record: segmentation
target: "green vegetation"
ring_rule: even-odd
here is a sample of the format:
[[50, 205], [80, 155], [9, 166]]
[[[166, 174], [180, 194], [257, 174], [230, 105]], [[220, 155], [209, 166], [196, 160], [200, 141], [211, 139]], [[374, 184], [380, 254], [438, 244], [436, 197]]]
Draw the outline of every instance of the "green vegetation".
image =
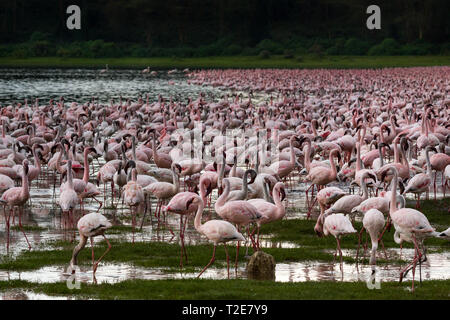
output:
[[416, 284], [415, 292], [411, 293], [406, 289], [412, 285], [409, 281], [400, 284], [396, 282], [381, 282], [381, 290], [369, 290], [364, 282], [333, 282], [329, 281], [321, 282], [279, 283], [270, 281], [235, 280], [182, 279], [184, 280], [129, 280], [114, 284], [81, 284], [80, 290], [71, 290], [67, 288], [66, 282], [54, 283], [33, 283], [21, 280], [5, 281], [0, 281], [0, 291], [15, 289], [29, 290], [50, 295], [67, 296], [79, 298], [116, 299], [193, 299], [197, 300], [208, 299], [243, 299], [247, 300], [274, 299], [292, 300], [297, 299], [361, 299], [365, 300], [384, 299], [438, 299], [448, 300], [450, 289], [450, 280], [440, 281], [425, 281], [422, 285]]
[[29, 68], [38, 67], [83, 68], [104, 68], [105, 64], [109, 64], [110, 69], [119, 68], [144, 68], [149, 66], [153, 69], [178, 68], [189, 68], [193, 69], [208, 68], [371, 68], [428, 66], [450, 65], [450, 56], [328, 56], [318, 57], [310, 54], [293, 59], [288, 59], [281, 55], [277, 55], [266, 58], [262, 58], [258, 56], [217, 56], [201, 58], [170, 58], [166, 57], [152, 58], [134, 58], [130, 57], [120, 58], [70, 58], [48, 57], [22, 58], [0, 57], [0, 67], [25, 67]]

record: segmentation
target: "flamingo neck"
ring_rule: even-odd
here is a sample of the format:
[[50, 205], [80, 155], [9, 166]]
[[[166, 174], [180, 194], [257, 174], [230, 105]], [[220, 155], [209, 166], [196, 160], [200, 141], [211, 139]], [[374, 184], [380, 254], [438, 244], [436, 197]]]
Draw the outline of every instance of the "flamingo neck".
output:
[[228, 198], [230, 190], [230, 184], [228, 180], [224, 180], [225, 184], [225, 188], [224, 188], [223, 192], [217, 200], [215, 206], [217, 212], [217, 208], [218, 208], [222, 207], [225, 203], [227, 198]]
[[67, 165], [67, 169], [68, 185], [70, 189], [73, 189], [73, 180], [72, 167], [71, 163], [68, 162]]
[[175, 193], [177, 193], [179, 189], [179, 177], [177, 173], [175, 172], [175, 168], [172, 169], [173, 183], [173, 188]]
[[365, 179], [366, 179], [367, 175], [364, 175], [361, 180], [362, 187], [363, 191], [363, 200], [366, 200], [368, 197], [368, 190]]
[[397, 170], [394, 169], [394, 174], [393, 178], [391, 182], [391, 195], [390, 210], [390, 214], [392, 218], [393, 213], [397, 211], [397, 204], [396, 200], [397, 186], [398, 173]]
[[280, 219], [285, 216], [285, 208], [281, 201], [280, 196], [279, 188], [278, 187], [274, 187], [272, 195], [273, 195], [274, 202], [276, 207], [277, 207], [277, 218]]
[[394, 152], [394, 163], [400, 163], [400, 158], [398, 150], [398, 145], [397, 147], [398, 141], [397, 137], [396, 140], [395, 138], [393, 142]]
[[307, 170], [308, 173], [310, 170], [310, 166], [311, 162], [310, 158], [311, 152], [311, 142], [309, 141], [307, 141], [305, 156], [304, 163], [305, 161], [305, 167]]
[[89, 169], [88, 156], [88, 152], [87, 148], [84, 152], [84, 168], [83, 181], [86, 183], [88, 183], [89, 179]]
[[360, 152], [361, 146], [359, 142], [356, 145], [357, 154], [356, 165], [356, 171], [360, 171], [362, 166], [361, 165], [361, 161]]
[[82, 234], [80, 234], [80, 241], [78, 245], [74, 248], [72, 256], [70, 263], [71, 266], [74, 266], [78, 264], [77, 262], [77, 258], [79, 253], [85, 246], [87, 242], [87, 237], [86, 237]]
[[432, 171], [430, 159], [429, 155], [429, 151], [427, 148], [425, 154], [426, 159], [427, 173], [427, 174], [431, 179], [432, 177]]
[[32, 149], [34, 160], [34, 164], [39, 171], [40, 171], [41, 168], [39, 158], [36, 153], [35, 148], [34, 146]]
[[290, 162], [291, 166], [294, 166], [295, 164], [295, 154], [293, 144], [293, 137], [291, 137], [290, 142]]
[[334, 153], [332, 152], [330, 152], [329, 161], [330, 159], [331, 171], [332, 172], [331, 177], [334, 181], [335, 180], [337, 175], [337, 170], [336, 165], [334, 161]]
[[22, 178], [22, 193], [24, 198], [28, 199], [29, 197], [29, 181], [28, 176], [25, 172], [25, 169], [23, 169]]
[[202, 215], [204, 208], [204, 203], [202, 199], [198, 196], [197, 196], [200, 202], [198, 206], [198, 207], [194, 221], [194, 226], [197, 231], [201, 231], [198, 229], [200, 229], [202, 225], [201, 220]]
[[202, 199], [203, 202], [206, 203], [206, 194], [205, 179], [202, 179], [201, 177], [199, 185], [200, 191], [200, 195]]

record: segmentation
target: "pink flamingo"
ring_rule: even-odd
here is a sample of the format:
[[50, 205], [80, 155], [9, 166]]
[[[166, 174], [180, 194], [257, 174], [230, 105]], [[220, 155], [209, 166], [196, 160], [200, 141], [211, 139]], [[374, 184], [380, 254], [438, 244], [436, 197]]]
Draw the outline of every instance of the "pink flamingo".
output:
[[[197, 211], [199, 203], [193, 200], [199, 195], [192, 192], [180, 192], [173, 197], [170, 201], [167, 206], [163, 207], [163, 211], [174, 213], [180, 215], [180, 235], [181, 245], [180, 266], [182, 269], [183, 265], [183, 252], [187, 263], [187, 255], [186, 250], [184, 244], [184, 235], [185, 229], [187, 225], [189, 215]], [[183, 217], [185, 217], [184, 225], [183, 222]]]
[[295, 158], [295, 154], [293, 144], [294, 140], [299, 140], [298, 136], [293, 135], [289, 140], [290, 152], [290, 159], [289, 161], [285, 160], [281, 160], [273, 163], [268, 167], [272, 170], [281, 178], [285, 178], [286, 177], [292, 172], [294, 168], [296, 163]]
[[[24, 235], [28, 245], [29, 249], [31, 249], [31, 246], [24, 231], [21, 221], [23, 211], [23, 207], [30, 197], [28, 175], [28, 160], [24, 159], [22, 163], [23, 164], [22, 179], [22, 187], [14, 187], [7, 190], [3, 193], [0, 199], [4, 206], [4, 211], [7, 229], [7, 234], [8, 239], [7, 244], [7, 250], [9, 250], [9, 227], [10, 225], [9, 220], [12, 212], [14, 216], [16, 205], [19, 209], [19, 227]], [[10, 209], [8, 215], [6, 213], [6, 205], [10, 206]]]
[[349, 217], [343, 214], [334, 214], [328, 215], [324, 214], [323, 232], [326, 237], [329, 234], [333, 235], [336, 239], [337, 245], [335, 256], [335, 258], [339, 249], [340, 256], [340, 266], [343, 271], [343, 264], [342, 266], [343, 260], [342, 253], [340, 245], [340, 240], [341, 236], [351, 233], [355, 233], [357, 231], [353, 227], [349, 218]]
[[[132, 170], [132, 180], [127, 183], [123, 188], [123, 199], [126, 205], [130, 207], [132, 218], [133, 233], [134, 231], [135, 221], [136, 212], [137, 208], [140, 204], [144, 202], [144, 194], [143, 189], [137, 182], [137, 172], [134, 167]], [[134, 241], [134, 233], [133, 234], [133, 243]]]
[[358, 257], [361, 239], [362, 234], [365, 229], [369, 233], [371, 240], [372, 247], [371, 252], [370, 265], [372, 265], [372, 275], [375, 271], [376, 259], [376, 252], [378, 248], [378, 242], [381, 241], [384, 251], [384, 245], [381, 238], [379, 239], [380, 232], [384, 229], [385, 221], [383, 213], [376, 209], [369, 209], [364, 215], [363, 222], [363, 226], [359, 234], [358, 242], [358, 246], [356, 258], [358, 262]]
[[[92, 251], [93, 273], [95, 278], [95, 273], [97, 269], [99, 263], [110, 250], [111, 249], [111, 245], [108, 240], [104, 234], [105, 231], [112, 226], [106, 217], [99, 213], [89, 213], [80, 218], [77, 224], [80, 236], [80, 241], [78, 245], [74, 248], [69, 268], [71, 271], [71, 273], [76, 273], [74, 268], [78, 263], [77, 257], [80, 251], [86, 246], [87, 240], [89, 237]], [[93, 237], [97, 236], [101, 234], [106, 241], [108, 245], [107, 249], [101, 257], [95, 262], [94, 253], [93, 241]]]
[[159, 222], [161, 208], [164, 202], [179, 192], [180, 186], [179, 175], [181, 171], [181, 167], [176, 163], [172, 163], [171, 167], [172, 171], [173, 179], [173, 183], [163, 182], [155, 182], [143, 188], [143, 193], [150, 193], [158, 199], [157, 207], [155, 213]]
[[367, 171], [366, 170], [361, 177], [361, 181], [363, 192], [363, 196], [357, 195], [347, 195], [341, 198], [334, 203], [325, 213], [327, 214], [336, 213], [351, 214], [352, 209], [360, 204], [360, 203], [368, 198], [368, 191], [367, 186], [365, 180], [367, 178], [371, 178], [376, 182], [376, 176]]
[[442, 182], [443, 192], [444, 198], [445, 196], [445, 191], [446, 187], [445, 184], [444, 171], [447, 165], [450, 165], [450, 156], [444, 153], [434, 153], [430, 158], [431, 167], [434, 171], [435, 169], [434, 186], [434, 196], [436, 201], [436, 187], [437, 173], [438, 171], [442, 173]]
[[314, 230], [319, 237], [321, 237], [323, 232], [323, 221], [326, 208], [327, 208], [341, 198], [347, 194], [341, 189], [337, 187], [325, 187], [317, 193], [316, 197], [320, 208], [320, 213], [318, 217], [315, 225]]
[[72, 160], [68, 160], [67, 165], [68, 170], [67, 171], [67, 182], [61, 191], [59, 199], [59, 204], [63, 212], [64, 213], [68, 212], [69, 216], [69, 220], [72, 217], [73, 210], [80, 201], [79, 197], [74, 188], [73, 177], [73, 173], [71, 169], [72, 165]]
[[430, 159], [429, 154], [430, 150], [436, 151], [436, 149], [430, 146], [426, 146], [426, 159], [427, 173], [420, 173], [411, 178], [408, 183], [402, 195], [409, 192], [413, 193], [417, 195], [416, 209], [420, 209], [420, 195], [424, 192], [428, 192], [432, 179], [432, 173]]
[[229, 258], [228, 251], [226, 246], [226, 242], [231, 241], [245, 241], [245, 238], [243, 236], [230, 222], [221, 220], [210, 220], [202, 224], [201, 221], [201, 216], [204, 208], [204, 204], [200, 196], [197, 195], [188, 202], [197, 204], [197, 210], [194, 222], [194, 226], [197, 231], [205, 236], [214, 243], [213, 255], [210, 261], [199, 274], [197, 277], [200, 277], [203, 272], [214, 262], [215, 258], [216, 246], [223, 242], [225, 249], [227, 261], [227, 265], [228, 279], [229, 277]]
[[270, 203], [263, 199], [251, 199], [247, 202], [255, 207], [262, 216], [257, 223], [257, 239], [256, 241], [257, 247], [259, 250], [259, 229], [262, 224], [266, 224], [273, 221], [280, 220], [285, 216], [286, 212], [285, 207], [282, 202], [286, 196], [284, 183], [278, 182], [274, 187], [272, 193], [274, 201], [274, 204]]
[[417, 210], [409, 208], [405, 208], [397, 209], [396, 193], [397, 186], [398, 172], [395, 167], [391, 167], [389, 170], [393, 172], [394, 179], [392, 179], [391, 186], [390, 216], [396, 230], [397, 237], [393, 237], [397, 244], [403, 242], [401, 241], [413, 242], [415, 249], [415, 254], [412, 262], [403, 269], [400, 273], [400, 282], [402, 282], [403, 278], [406, 274], [408, 268], [412, 266], [413, 279], [412, 282], [412, 291], [414, 291], [414, 286], [415, 270], [417, 262], [421, 263], [422, 254], [419, 247], [419, 241], [423, 246], [423, 242], [426, 238], [439, 236], [439, 233], [435, 231], [424, 214]]
[[[334, 157], [337, 156], [339, 162], [341, 157], [338, 149], [334, 149], [330, 151], [329, 157], [331, 168], [317, 167], [312, 168], [306, 177], [306, 180], [311, 182], [311, 184], [317, 185], [318, 191], [322, 187], [335, 180], [337, 176], [337, 172], [336, 165], [334, 161]], [[308, 209], [308, 213], [307, 217], [310, 218], [311, 210], [317, 200], [317, 197], [312, 203], [312, 204]]]
[[[222, 181], [225, 183], [225, 187], [224, 191], [221, 195], [217, 200], [215, 204], [215, 210], [220, 217], [226, 220], [235, 224], [239, 228], [242, 226], [247, 226], [247, 231], [252, 243], [254, 249], [257, 250], [254, 240], [249, 231], [248, 227], [250, 223], [256, 223], [262, 216], [254, 206], [247, 201], [239, 200], [230, 201], [226, 202], [230, 192], [230, 187], [229, 178], [226, 178]], [[236, 256], [235, 266], [237, 269], [237, 261], [239, 249], [240, 242], [238, 241]]]

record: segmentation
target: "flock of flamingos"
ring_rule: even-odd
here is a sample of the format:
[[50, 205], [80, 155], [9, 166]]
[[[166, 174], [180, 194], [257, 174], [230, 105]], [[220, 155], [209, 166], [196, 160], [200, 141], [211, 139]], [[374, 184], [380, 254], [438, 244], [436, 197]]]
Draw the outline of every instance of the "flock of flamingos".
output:
[[[187, 257], [183, 239], [186, 226], [193, 222], [195, 229], [215, 244], [212, 257], [199, 276], [215, 261], [216, 245], [224, 244], [229, 267], [228, 241], [245, 241], [259, 251], [259, 226], [284, 218], [286, 211], [286, 190], [301, 181], [309, 184], [305, 194], [309, 219], [315, 205], [319, 206], [320, 212], [314, 229], [318, 236], [334, 235], [342, 265], [341, 236], [357, 232], [351, 222], [360, 217], [372, 241], [370, 264], [375, 265], [378, 244], [391, 224], [395, 228], [394, 239], [396, 243], [413, 242], [415, 249], [414, 259], [400, 272], [400, 279], [411, 269], [414, 277], [416, 265], [426, 259], [424, 240], [431, 237], [450, 239], [450, 229], [437, 231], [420, 209], [420, 197], [436, 198], [437, 190], [445, 196], [447, 183], [450, 178], [450, 96], [449, 67], [370, 70], [230, 70], [184, 71], [190, 85], [222, 87], [227, 92], [217, 101], [206, 101], [203, 95], [182, 102], [161, 98], [153, 102], [138, 97], [137, 101], [123, 100], [102, 104], [96, 101], [66, 103], [63, 98], [43, 104], [37, 99], [34, 103], [15, 103], [1, 108], [0, 169], [1, 202], [9, 235], [10, 222], [17, 214], [19, 226], [28, 242], [21, 219], [24, 207], [30, 198], [30, 186], [47, 169], [59, 174], [61, 180], [53, 182], [62, 212], [78, 228], [80, 240], [73, 251], [70, 266], [76, 266], [78, 253], [96, 236], [103, 236], [109, 247], [96, 262], [92, 248], [93, 272], [112, 246], [104, 234], [113, 224], [99, 211], [108, 196], [129, 206], [134, 228], [137, 215], [148, 211], [164, 224], [161, 215], [176, 214], [180, 216], [181, 264]], [[93, 198], [100, 208], [73, 221], [73, 211]], [[103, 157], [105, 164], [96, 172], [91, 172], [90, 162]], [[406, 207], [405, 194], [413, 194], [417, 199], [414, 209]], [[204, 210], [215, 211], [218, 217], [201, 222]], [[255, 102], [254, 93], [270, 95], [266, 101]], [[248, 98], [232, 94], [233, 90], [248, 93]], [[152, 198], [157, 201], [156, 209], [146, 205]], [[334, 182], [346, 183], [346, 192]], [[217, 201], [211, 196], [215, 188], [218, 193]]]

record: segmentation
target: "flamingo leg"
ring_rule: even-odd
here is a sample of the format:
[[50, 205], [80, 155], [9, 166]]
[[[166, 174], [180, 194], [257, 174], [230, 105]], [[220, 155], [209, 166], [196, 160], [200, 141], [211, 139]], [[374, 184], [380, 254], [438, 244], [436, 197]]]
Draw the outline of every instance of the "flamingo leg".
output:
[[217, 244], [214, 244], [213, 253], [213, 255], [210, 261], [199, 274], [197, 277], [198, 279], [204, 271], [213, 263], [215, 259], [216, 245]]
[[6, 213], [6, 207], [5, 205], [3, 206], [5, 219], [7, 234], [7, 252], [9, 252], [10, 233], [10, 210], [7, 215]]
[[110, 250], [111, 249], [111, 245], [109, 241], [104, 234], [103, 236], [106, 241], [108, 245], [108, 247], [104, 253], [97, 261], [94, 265], [93, 270], [94, 275], [96, 271], [99, 263]]
[[183, 226], [183, 216], [180, 216], [180, 238], [181, 246], [180, 263], [180, 267], [182, 270], [183, 266], [183, 262], [184, 244]]
[[335, 238], [337, 239], [337, 246], [339, 251], [340, 257], [340, 266], [342, 272], [343, 270], [343, 257], [340, 245], [340, 241], [339, 237]]
[[227, 264], [227, 271], [228, 279], [230, 278], [229, 269], [229, 256], [227, 247], [225, 242], [224, 241], [224, 246], [226, 254]]
[[360, 248], [362, 234], [364, 230], [364, 227], [362, 227], [358, 235], [358, 244], [356, 258], [356, 264], [358, 265], [359, 250]]
[[95, 262], [94, 248], [93, 243], [93, 237], [90, 237], [90, 241], [92, 253], [92, 263], [94, 266]]
[[26, 235], [21, 222], [21, 219], [23, 211], [23, 207], [21, 207], [18, 209], [19, 213], [19, 227], [23, 234], [25, 238], [28, 245], [29, 249], [31, 249], [31, 246]]

